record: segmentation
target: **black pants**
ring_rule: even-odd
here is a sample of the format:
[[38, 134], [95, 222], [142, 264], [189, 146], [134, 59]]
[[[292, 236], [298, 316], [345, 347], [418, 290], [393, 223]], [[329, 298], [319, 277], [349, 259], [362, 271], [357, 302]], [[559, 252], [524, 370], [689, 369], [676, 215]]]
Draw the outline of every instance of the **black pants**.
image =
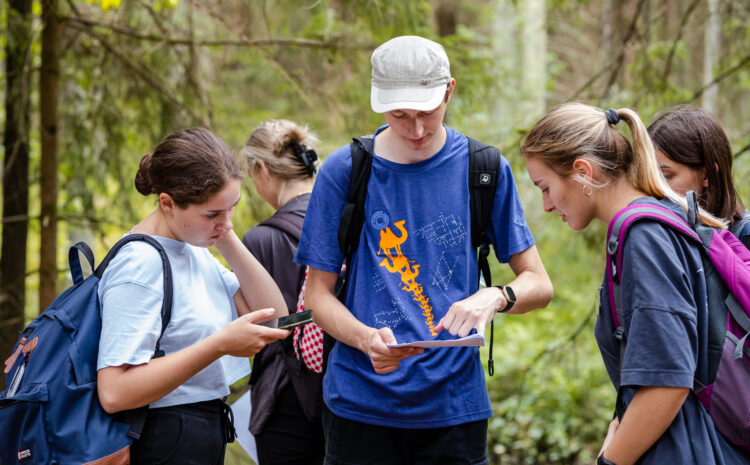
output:
[[255, 436], [259, 465], [311, 465], [322, 464], [325, 450], [322, 424], [315, 424], [308, 422], [303, 413], [296, 395], [290, 383], [282, 390], [275, 407], [262, 432]]
[[223, 465], [226, 446], [230, 434], [235, 434], [231, 418], [226, 412], [227, 406], [220, 400], [166, 407], [149, 409], [140, 439], [134, 441], [131, 450], [131, 465], [155, 465], [159, 464], [190, 465]]
[[490, 465], [487, 453], [487, 420], [478, 421], [441, 428], [409, 429], [375, 426], [354, 421], [337, 416], [324, 406], [322, 415], [326, 439], [325, 465]]

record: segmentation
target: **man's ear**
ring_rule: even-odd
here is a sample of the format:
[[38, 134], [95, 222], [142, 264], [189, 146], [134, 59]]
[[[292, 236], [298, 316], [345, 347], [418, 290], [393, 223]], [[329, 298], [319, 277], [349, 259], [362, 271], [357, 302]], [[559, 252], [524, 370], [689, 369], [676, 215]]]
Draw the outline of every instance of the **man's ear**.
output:
[[451, 78], [451, 79], [447, 87], [445, 98], [445, 102], [448, 103], [454, 91], [456, 82], [454, 78]]
[[159, 193], [159, 205], [164, 214], [171, 217], [176, 206], [174, 201], [170, 195], [166, 193]]

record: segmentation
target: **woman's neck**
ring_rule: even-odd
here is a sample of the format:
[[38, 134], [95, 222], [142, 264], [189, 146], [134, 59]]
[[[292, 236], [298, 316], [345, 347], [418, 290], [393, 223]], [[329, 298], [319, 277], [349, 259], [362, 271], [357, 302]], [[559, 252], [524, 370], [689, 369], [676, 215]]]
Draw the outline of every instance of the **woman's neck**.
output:
[[177, 240], [170, 227], [161, 209], [158, 206], [153, 212], [143, 219], [131, 229], [130, 233], [136, 233], [159, 236]]
[[621, 176], [605, 187], [594, 193], [598, 198], [598, 202], [595, 217], [606, 225], [608, 225], [616, 214], [636, 199], [647, 196], [647, 194], [635, 188], [625, 176]]
[[313, 179], [306, 179], [304, 180], [290, 180], [281, 184], [281, 187], [277, 196], [277, 205], [272, 206], [277, 210], [294, 198], [304, 194], [312, 193], [313, 183]]

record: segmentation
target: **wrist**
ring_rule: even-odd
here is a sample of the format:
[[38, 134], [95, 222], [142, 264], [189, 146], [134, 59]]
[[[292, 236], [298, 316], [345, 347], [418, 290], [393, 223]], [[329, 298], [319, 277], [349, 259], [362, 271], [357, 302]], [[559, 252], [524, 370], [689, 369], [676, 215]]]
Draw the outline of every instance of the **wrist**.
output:
[[233, 230], [230, 230], [223, 234], [221, 238], [214, 243], [214, 246], [221, 256], [229, 263], [231, 268], [236, 268], [230, 262], [234, 260], [242, 260], [243, 254], [247, 250]]
[[372, 328], [368, 327], [368, 329], [360, 347], [360, 350], [369, 356], [370, 355], [373, 338], [378, 331], [376, 328]]
[[616, 465], [615, 463], [611, 461], [606, 459], [604, 456], [604, 452], [602, 452], [597, 459], [596, 465]]
[[505, 313], [512, 309], [516, 301], [516, 297], [515, 293], [511, 287], [507, 285], [498, 285], [494, 287], [497, 287], [501, 291], [506, 301], [506, 305], [502, 308], [498, 310], [498, 313]]
[[228, 354], [228, 348], [224, 336], [224, 328], [210, 335], [194, 346], [202, 352], [204, 357], [210, 360], [214, 360]]

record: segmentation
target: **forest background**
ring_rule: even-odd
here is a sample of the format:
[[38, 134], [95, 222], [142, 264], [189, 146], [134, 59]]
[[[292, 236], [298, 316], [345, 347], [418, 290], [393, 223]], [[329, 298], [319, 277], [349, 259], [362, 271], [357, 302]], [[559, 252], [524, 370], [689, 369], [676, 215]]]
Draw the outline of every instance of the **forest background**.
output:
[[[260, 120], [284, 117], [310, 126], [320, 137], [323, 157], [355, 136], [370, 133], [384, 121], [369, 109], [370, 53], [377, 45], [396, 35], [417, 34], [439, 41], [447, 49], [457, 87], [446, 118], [450, 126], [500, 148], [513, 167], [528, 220], [557, 292], [549, 308], [521, 316], [497, 316], [495, 323], [496, 375], [486, 378], [495, 416], [489, 421], [489, 450], [494, 464], [591, 464], [603, 440], [615, 398], [592, 334], [603, 264], [603, 225], [594, 225], [576, 235], [555, 216], [543, 213], [539, 191], [530, 183], [518, 150], [525, 133], [544, 112], [562, 101], [581, 100], [603, 108], [632, 107], [649, 123], [664, 108], [678, 104], [700, 105], [719, 116], [735, 151], [735, 177], [744, 201], [750, 200], [750, 108], [750, 4], [745, 0], [476, 0], [204, 0], [10, 0], [0, 6], [5, 111], [0, 114], [4, 128], [2, 242], [0, 261], [0, 354], [9, 354], [20, 330], [71, 283], [67, 267], [67, 247], [80, 240], [87, 240], [100, 260], [111, 245], [156, 205], [133, 190], [133, 179], [142, 155], [150, 151], [164, 136], [182, 127], [207, 126], [238, 150]], [[233, 221], [240, 235], [273, 212], [247, 182]], [[233, 445], [226, 463], [250, 463], [242, 450]], [[512, 273], [494, 262], [494, 281], [504, 283]]]

